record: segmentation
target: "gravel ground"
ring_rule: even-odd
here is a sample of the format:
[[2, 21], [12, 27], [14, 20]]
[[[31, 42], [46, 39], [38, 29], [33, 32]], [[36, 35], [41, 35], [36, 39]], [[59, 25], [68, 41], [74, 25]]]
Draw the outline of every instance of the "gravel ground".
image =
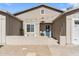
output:
[[11, 45], [7, 45], [5, 46], [0, 46], [0, 56], [79, 56], [79, 46], [68, 46], [54, 45], [49, 45], [51, 46], [43, 45], [25, 45], [19, 46], [21, 45], [15, 46]]

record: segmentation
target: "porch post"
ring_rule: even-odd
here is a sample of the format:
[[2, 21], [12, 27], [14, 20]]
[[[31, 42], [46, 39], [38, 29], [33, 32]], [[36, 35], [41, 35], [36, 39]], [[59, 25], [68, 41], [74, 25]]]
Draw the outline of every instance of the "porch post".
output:
[[40, 36], [40, 23], [38, 21], [36, 24], [35, 30], [36, 28], [35, 33], [36, 31], [36, 36]]

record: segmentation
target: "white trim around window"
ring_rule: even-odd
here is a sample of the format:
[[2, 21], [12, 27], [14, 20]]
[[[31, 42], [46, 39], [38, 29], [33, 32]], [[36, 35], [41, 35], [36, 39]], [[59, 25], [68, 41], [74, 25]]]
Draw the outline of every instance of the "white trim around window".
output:
[[34, 24], [26, 24], [26, 31], [29, 32], [34, 32]]

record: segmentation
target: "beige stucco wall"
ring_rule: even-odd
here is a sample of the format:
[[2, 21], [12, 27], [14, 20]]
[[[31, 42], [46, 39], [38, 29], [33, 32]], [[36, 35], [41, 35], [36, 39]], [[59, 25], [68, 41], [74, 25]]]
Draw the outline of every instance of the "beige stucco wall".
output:
[[[22, 23], [24, 24], [23, 27], [25, 31], [26, 37], [28, 33], [31, 37], [32, 36], [34, 35], [34, 36], [38, 35], [39, 37], [40, 29], [40, 25], [41, 21], [44, 21], [44, 23], [52, 23], [54, 19], [60, 15], [61, 13], [54, 10], [49, 9], [44, 7], [42, 7], [35, 9], [21, 14], [20, 14], [15, 17], [17, 17], [25, 22]], [[26, 28], [26, 24], [30, 24], [28, 23], [36, 25], [35, 26], [35, 32], [27, 33]], [[41, 10], [44, 10], [45, 13], [43, 14], [41, 14]]]
[[6, 15], [7, 19], [6, 24], [6, 35], [20, 35], [21, 23], [21, 21], [20, 21], [15, 18], [8, 15]]
[[[53, 29], [53, 37], [58, 40], [59, 43], [61, 44], [60, 40], [61, 42], [60, 38], [62, 38], [66, 36], [66, 17], [64, 16], [61, 17], [56, 19], [55, 20], [53, 23], [53, 27], [52, 25]], [[64, 38], [62, 42], [64, 41], [65, 42]], [[64, 42], [63, 44], [65, 44]]]
[[[36, 9], [23, 13], [16, 16], [17, 17], [24, 21], [31, 21], [31, 20], [34, 21], [39, 21], [52, 22], [52, 20], [54, 20], [60, 13], [56, 11], [52, 10], [49, 9], [44, 7], [41, 7]], [[41, 10], [44, 10], [45, 14], [41, 14]], [[43, 17], [44, 17], [44, 19], [40, 19]], [[28, 19], [29, 19], [30, 20], [28, 20]], [[49, 19], [49, 20], [48, 21], [48, 19]]]
[[5, 23], [6, 21], [5, 25], [6, 29], [5, 27], [6, 33], [4, 34], [9, 35], [20, 35], [21, 23], [21, 21], [10, 14], [8, 12], [0, 11], [0, 15], [1, 15], [5, 16], [5, 21], [6, 19]]

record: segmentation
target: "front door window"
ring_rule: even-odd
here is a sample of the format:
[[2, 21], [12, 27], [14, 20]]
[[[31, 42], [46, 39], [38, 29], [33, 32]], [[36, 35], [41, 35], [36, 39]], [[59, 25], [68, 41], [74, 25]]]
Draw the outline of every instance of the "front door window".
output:
[[45, 28], [45, 35], [49, 37], [51, 37], [51, 30], [50, 25], [46, 25]]

